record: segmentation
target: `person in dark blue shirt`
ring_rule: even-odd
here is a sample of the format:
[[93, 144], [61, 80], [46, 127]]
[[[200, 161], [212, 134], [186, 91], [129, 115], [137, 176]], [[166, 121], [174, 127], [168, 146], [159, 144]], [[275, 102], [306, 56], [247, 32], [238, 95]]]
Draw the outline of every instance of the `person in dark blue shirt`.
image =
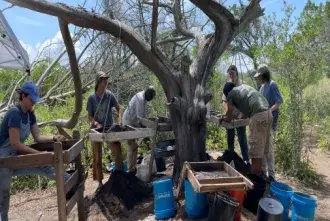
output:
[[283, 99], [276, 82], [271, 79], [271, 74], [269, 68], [263, 64], [258, 67], [257, 75], [255, 75], [262, 84], [260, 89], [260, 93], [266, 98], [270, 106], [271, 111], [273, 116], [273, 120], [271, 134], [271, 139], [269, 143], [270, 144], [268, 156], [265, 156], [263, 165], [265, 173], [268, 169], [268, 177], [270, 181], [274, 181], [275, 179], [274, 162], [274, 158], [273, 141], [277, 127], [279, 112], [279, 106], [283, 103]]
[[[39, 102], [38, 90], [36, 86], [33, 82], [26, 82], [22, 87], [17, 90], [19, 94], [19, 104], [11, 108], [5, 115], [0, 126], [0, 158], [13, 156], [21, 154], [33, 154], [40, 153], [40, 151], [34, 149], [24, 144], [31, 132], [35, 142], [60, 141], [64, 140], [64, 136], [44, 136], [40, 135], [36, 120], [36, 116], [33, 112], [33, 105]], [[0, 207], [1, 221], [8, 221], [8, 217], [11, 181], [12, 176], [25, 175], [29, 175], [33, 174], [46, 176], [51, 179], [55, 179], [55, 172], [53, 166], [44, 166], [39, 168], [26, 168], [20, 169], [0, 168]], [[70, 175], [65, 172], [65, 180], [69, 179]]]

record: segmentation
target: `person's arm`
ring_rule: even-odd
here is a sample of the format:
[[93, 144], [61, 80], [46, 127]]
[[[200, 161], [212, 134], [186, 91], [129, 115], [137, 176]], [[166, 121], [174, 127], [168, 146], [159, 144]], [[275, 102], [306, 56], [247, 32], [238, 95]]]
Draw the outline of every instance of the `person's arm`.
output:
[[10, 144], [20, 152], [27, 154], [32, 154], [39, 153], [41, 152], [36, 150], [32, 148], [31, 148], [26, 145], [22, 143], [21, 144], [20, 137], [20, 130], [18, 128], [10, 127], [9, 130], [9, 134]]
[[101, 124], [97, 122], [94, 118], [94, 114], [93, 105], [92, 95], [88, 98], [87, 102], [87, 106], [86, 109], [88, 113], [88, 119], [91, 124], [92, 128], [101, 128], [102, 126]]
[[94, 127], [96, 128], [100, 128], [103, 126], [95, 120], [94, 117], [92, 117], [88, 112], [88, 119], [94, 129]]
[[272, 112], [278, 110], [279, 106], [283, 103], [283, 100], [280, 92], [277, 85], [274, 83], [270, 86], [272, 87], [271, 89], [272, 97], [273, 95], [275, 99], [275, 103], [271, 108], [271, 110]]
[[117, 103], [117, 105], [115, 107], [118, 113], [118, 124], [121, 125], [122, 125], [122, 115], [123, 109], [121, 105]]
[[232, 113], [234, 108], [233, 105], [232, 105], [228, 103], [227, 104], [227, 108], [226, 115], [221, 118], [221, 120], [222, 120], [229, 123], [230, 122], [232, 121], [233, 117], [233, 113]]
[[65, 137], [61, 135], [52, 135], [48, 136], [42, 135], [40, 134], [39, 129], [37, 123], [34, 123], [31, 128], [31, 133], [33, 137], [35, 142], [37, 143], [50, 142], [55, 141], [53, 142], [60, 141], [64, 141], [65, 139]]
[[122, 109], [123, 109], [122, 107], [117, 100], [115, 96], [111, 93], [110, 96], [111, 94], [111, 98], [110, 98], [112, 103], [116, 110], [118, 114], [118, 124], [121, 125], [122, 125], [122, 116], [123, 114], [122, 111], [123, 113]]
[[223, 94], [222, 98], [223, 108], [224, 106], [224, 111], [227, 112], [228, 108], [227, 100], [225, 95]]

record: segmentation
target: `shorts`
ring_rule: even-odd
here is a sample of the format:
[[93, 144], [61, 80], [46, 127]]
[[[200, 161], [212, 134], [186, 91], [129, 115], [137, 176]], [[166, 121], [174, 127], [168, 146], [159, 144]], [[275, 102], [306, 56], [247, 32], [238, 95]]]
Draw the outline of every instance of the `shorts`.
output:
[[266, 110], [268, 111], [261, 112], [254, 115], [250, 118], [249, 129], [248, 145], [249, 147], [249, 155], [250, 159], [255, 158], [263, 158], [265, 154], [266, 156], [268, 153], [269, 149], [269, 145], [271, 133], [272, 119], [272, 115], [271, 110]]

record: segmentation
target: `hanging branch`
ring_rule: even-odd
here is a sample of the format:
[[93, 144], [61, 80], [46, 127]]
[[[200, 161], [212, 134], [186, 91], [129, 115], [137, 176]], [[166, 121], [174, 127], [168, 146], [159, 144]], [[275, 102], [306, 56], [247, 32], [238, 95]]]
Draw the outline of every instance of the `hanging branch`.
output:
[[157, 32], [158, 18], [158, 8], [159, 0], [154, 0], [153, 10], [152, 15], [152, 25], [151, 42], [151, 50], [155, 52], [156, 53], [157, 46], [156, 45]]
[[[48, 67], [43, 73], [40, 77], [36, 84], [39, 88], [43, 82], [52, 69], [58, 62], [63, 56], [66, 53], [67, 49], [64, 49], [60, 54]], [[77, 42], [82, 35], [82, 30], [84, 29], [80, 29], [76, 35], [75, 35], [73, 40], [74, 44]]]
[[68, 120], [64, 120], [62, 119], [46, 123], [47, 124], [41, 124], [41, 126], [47, 126], [45, 125], [54, 126], [59, 126], [64, 128], [73, 129], [76, 125], [78, 121], [80, 113], [82, 109], [82, 88], [79, 70], [77, 61], [74, 47], [73, 42], [71, 38], [69, 29], [68, 28], [68, 23], [60, 19], [59, 18], [59, 23], [61, 32], [66, 49], [68, 54], [71, 70], [72, 75], [74, 79], [74, 85], [75, 91], [74, 89], [75, 99], [75, 108], [73, 113], [70, 119]]

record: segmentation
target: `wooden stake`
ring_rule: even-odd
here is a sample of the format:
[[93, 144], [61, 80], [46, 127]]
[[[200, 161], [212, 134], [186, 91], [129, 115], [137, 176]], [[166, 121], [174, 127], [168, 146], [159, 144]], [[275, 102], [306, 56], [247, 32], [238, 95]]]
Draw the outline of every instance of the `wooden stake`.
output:
[[66, 201], [65, 188], [64, 173], [63, 154], [63, 150], [62, 145], [59, 141], [54, 144], [54, 164], [56, 176], [57, 195], [58, 213], [59, 221], [65, 221], [67, 220], [66, 213]]
[[[82, 165], [81, 158], [81, 153], [79, 153], [75, 160], [75, 168], [78, 172], [78, 180], [77, 184], [78, 188], [80, 186], [82, 187], [77, 189], [78, 193], [75, 194], [78, 194], [77, 207], [78, 205], [78, 219], [79, 221], [83, 221], [85, 220], [84, 201], [84, 178], [83, 173], [84, 175], [84, 169]], [[81, 139], [80, 138], [80, 134], [79, 131], [73, 131], [73, 138], [77, 140]]]

